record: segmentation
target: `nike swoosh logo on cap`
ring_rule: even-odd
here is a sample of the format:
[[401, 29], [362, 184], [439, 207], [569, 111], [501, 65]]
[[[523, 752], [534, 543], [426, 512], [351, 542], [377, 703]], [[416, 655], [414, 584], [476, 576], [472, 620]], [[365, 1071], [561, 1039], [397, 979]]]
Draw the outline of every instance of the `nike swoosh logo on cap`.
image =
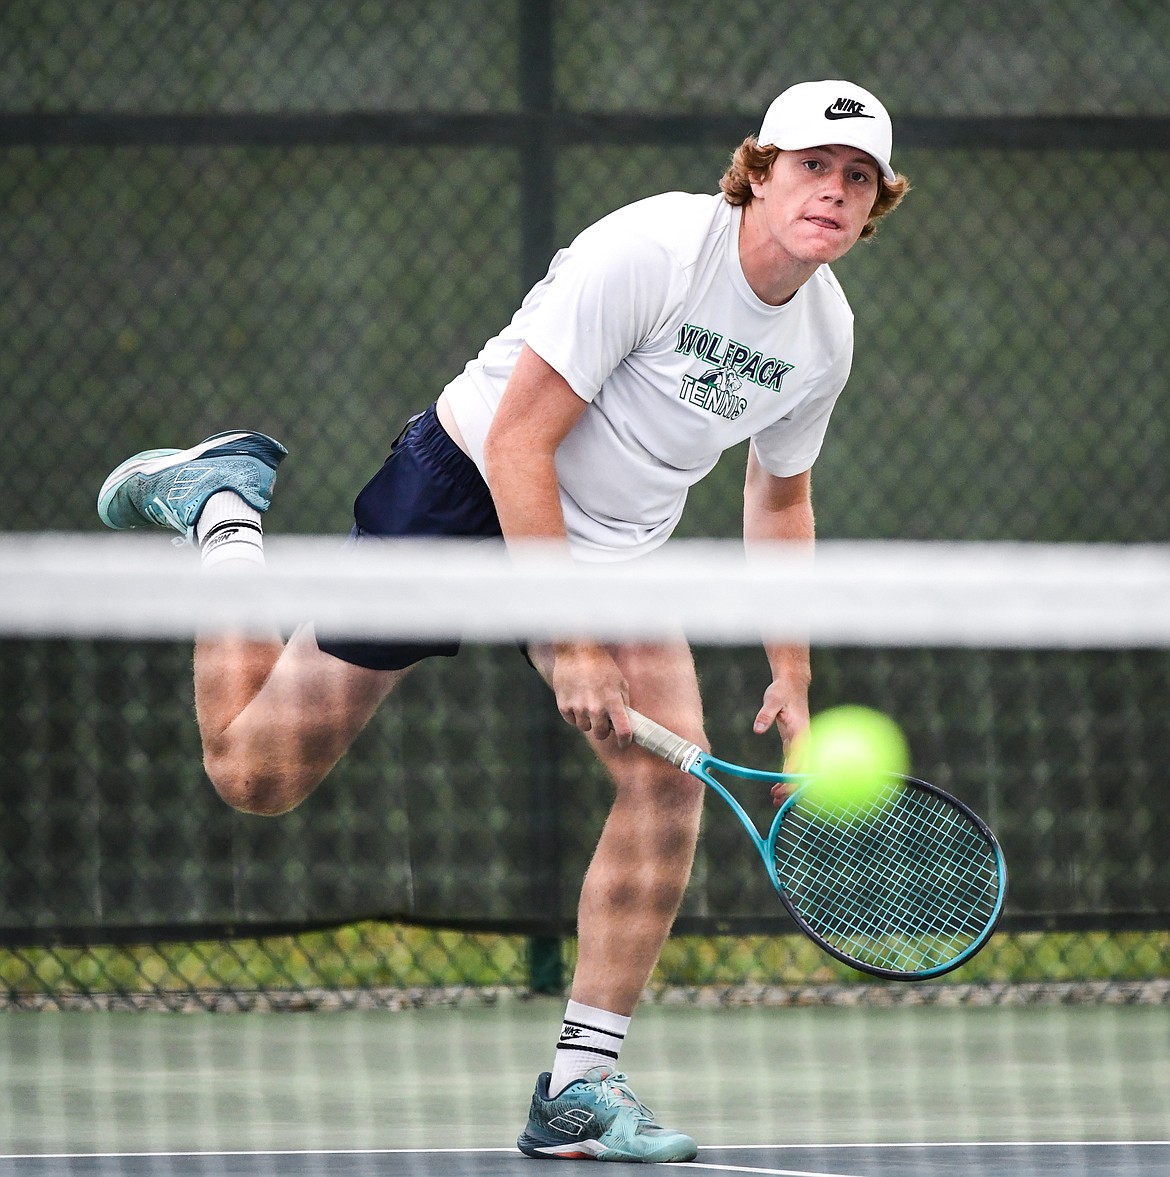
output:
[[834, 121], [851, 118], [875, 118], [876, 116], [864, 113], [860, 111], [853, 112], [836, 110], [831, 106], [824, 111], [824, 116], [827, 120]]

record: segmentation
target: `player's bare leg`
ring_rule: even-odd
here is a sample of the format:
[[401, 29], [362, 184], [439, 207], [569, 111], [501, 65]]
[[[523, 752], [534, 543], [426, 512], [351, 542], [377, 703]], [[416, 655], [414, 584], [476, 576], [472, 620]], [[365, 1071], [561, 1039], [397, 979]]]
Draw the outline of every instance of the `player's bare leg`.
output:
[[[552, 1070], [538, 1076], [526, 1125], [516, 1144], [527, 1155], [671, 1162], [693, 1160], [698, 1150], [687, 1134], [659, 1126], [618, 1068], [618, 1057], [632, 1014], [671, 927], [689, 877], [697, 839], [703, 785], [634, 745], [622, 750], [613, 739], [589, 738], [615, 782], [615, 798], [583, 885], [578, 912], [578, 963]], [[699, 694], [689, 649], [682, 643], [670, 646], [626, 646], [613, 651], [633, 703], [698, 742], [703, 742]], [[551, 652], [538, 648], [532, 651], [533, 661], [551, 682]], [[565, 1123], [590, 1126], [566, 1136]]]
[[[615, 797], [582, 886], [578, 910], [578, 962], [572, 985], [573, 1001], [626, 1016], [633, 1013], [671, 928], [691, 873], [704, 794], [702, 783], [633, 744], [622, 750], [612, 738], [601, 740], [590, 735], [590, 743], [614, 781]], [[616, 646], [611, 651], [628, 684], [631, 704], [705, 748], [701, 701], [692, 655], [685, 641], [671, 644]], [[545, 647], [535, 647], [530, 654], [545, 678], [551, 681], [551, 655]]]
[[[703, 797], [703, 784], [634, 745], [621, 750], [614, 741], [589, 739], [615, 782], [614, 801], [583, 884], [578, 913], [579, 960], [571, 989], [575, 1001], [629, 1015], [639, 1000], [668, 935], [690, 877], [698, 836]], [[705, 747], [700, 696], [690, 649], [682, 643], [669, 646], [622, 646], [614, 655], [629, 685], [631, 702]]]
[[267, 641], [228, 637], [204, 638], [196, 644], [194, 670], [196, 708], [206, 771], [222, 798], [236, 808], [261, 815], [287, 812], [307, 797], [336, 764], [393, 688], [407, 675], [408, 670], [380, 671], [352, 665], [318, 649], [311, 627], [301, 627], [284, 646], [278, 638]]
[[[195, 656], [195, 695], [206, 768], [218, 791], [231, 805], [255, 813], [282, 813], [303, 800], [330, 770], [406, 671], [375, 671], [351, 665], [320, 651], [310, 629], [301, 629], [286, 646], [275, 632], [267, 640], [215, 635], [198, 641]], [[248, 430], [229, 430], [186, 450], [158, 449], [136, 453], [113, 470], [100, 490], [97, 507], [102, 522], [117, 530], [154, 526], [174, 531], [199, 548], [205, 574], [242, 576], [241, 585], [263, 568], [261, 515], [269, 508], [277, 468], [287, 451], [273, 438]]]

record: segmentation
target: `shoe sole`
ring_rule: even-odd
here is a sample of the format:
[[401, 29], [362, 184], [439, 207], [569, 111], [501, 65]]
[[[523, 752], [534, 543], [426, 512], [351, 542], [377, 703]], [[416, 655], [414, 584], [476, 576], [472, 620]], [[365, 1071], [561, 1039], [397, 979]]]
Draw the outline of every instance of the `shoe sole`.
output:
[[644, 1156], [620, 1153], [608, 1147], [596, 1138], [554, 1145], [541, 1145], [526, 1134], [517, 1139], [517, 1148], [528, 1157], [547, 1159], [619, 1161], [633, 1163], [675, 1163], [693, 1161], [698, 1154], [697, 1145], [672, 1148], [663, 1147], [660, 1153]]
[[[158, 473], [170, 467], [208, 456], [212, 451], [252, 438], [262, 438], [260, 449], [275, 443], [264, 435], [249, 431], [236, 430], [217, 434], [186, 450], [170, 449], [157, 449], [142, 451], [123, 462], [111, 472], [103, 484], [99, 493], [97, 511], [103, 523], [116, 530], [107, 513], [112, 500], [128, 478], [135, 475], [148, 476]], [[264, 458], [247, 450], [230, 452]], [[283, 452], [276, 461], [283, 457]]]
[[524, 1155], [537, 1158], [564, 1159], [568, 1160], [579, 1159], [596, 1159], [607, 1149], [596, 1140], [589, 1140], [550, 1146], [537, 1145], [522, 1138], [517, 1142], [517, 1146]]

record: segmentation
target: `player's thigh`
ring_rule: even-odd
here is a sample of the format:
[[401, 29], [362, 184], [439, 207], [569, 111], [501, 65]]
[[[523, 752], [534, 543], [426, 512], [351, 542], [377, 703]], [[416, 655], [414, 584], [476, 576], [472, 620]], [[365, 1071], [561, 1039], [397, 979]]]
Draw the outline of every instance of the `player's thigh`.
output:
[[280, 728], [302, 755], [331, 758], [348, 746], [369, 721], [380, 704], [410, 670], [375, 670], [352, 664], [319, 649], [311, 627], [302, 627], [290, 639], [267, 681], [249, 710], [252, 723]]
[[703, 724], [703, 708], [693, 654], [687, 642], [681, 639], [673, 642], [623, 644], [613, 647], [613, 655], [628, 684], [631, 706], [691, 741], [707, 747]]
[[[685, 641], [667, 643], [625, 644], [610, 648], [628, 684], [630, 705], [696, 744], [708, 747], [703, 725], [702, 705], [693, 656]], [[622, 750], [612, 737], [602, 740], [590, 735], [590, 745], [612, 776], [619, 798], [640, 798], [655, 809], [664, 805], [677, 813], [696, 812], [702, 801], [703, 784], [633, 743]]]

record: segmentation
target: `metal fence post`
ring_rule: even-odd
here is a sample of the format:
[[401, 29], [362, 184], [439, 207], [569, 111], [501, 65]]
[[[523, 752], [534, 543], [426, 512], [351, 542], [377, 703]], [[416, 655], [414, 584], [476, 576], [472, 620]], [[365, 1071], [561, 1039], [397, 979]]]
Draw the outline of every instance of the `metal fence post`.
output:
[[[542, 278], [555, 247], [556, 142], [548, 127], [554, 101], [553, 21], [552, 0], [519, 0], [519, 83], [521, 108], [527, 122], [519, 157], [521, 224], [521, 294]], [[556, 716], [546, 687], [534, 682], [534, 690], [539, 693], [532, 732], [531, 797], [533, 900], [535, 911], [559, 921], [561, 914], [559, 824], [560, 785], [555, 734], [549, 729]], [[563, 947], [561, 936], [554, 931], [528, 937], [528, 985], [533, 993], [559, 994], [564, 987]]]

